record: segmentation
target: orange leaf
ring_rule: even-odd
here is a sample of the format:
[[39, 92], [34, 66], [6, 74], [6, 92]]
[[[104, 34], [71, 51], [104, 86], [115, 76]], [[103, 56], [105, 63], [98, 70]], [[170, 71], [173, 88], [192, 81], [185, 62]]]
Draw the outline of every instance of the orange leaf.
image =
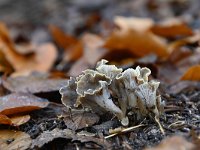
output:
[[[0, 130], [0, 149], [3, 150], [24, 150], [29, 148], [32, 142], [32, 140], [29, 135], [24, 132], [20, 131], [10, 130]], [[11, 139], [11, 143], [8, 144], [8, 140], [9, 142]]]
[[149, 31], [150, 27], [155, 23], [150, 19], [129, 18], [122, 17], [119, 17], [115, 18], [115, 24], [119, 26], [120, 28], [119, 30], [115, 30], [108, 38], [104, 46], [109, 49], [112, 50], [118, 50], [122, 51], [127, 50], [131, 52], [134, 56], [138, 56], [140, 57], [153, 53], [162, 58], [167, 57], [168, 55], [167, 47], [165, 41], [161, 38], [155, 35]]
[[0, 113], [4, 115], [9, 115], [18, 114], [23, 112], [27, 112], [42, 108], [43, 108], [47, 106], [49, 102], [45, 99], [40, 98], [30, 94], [18, 93], [12, 93], [14, 94], [5, 95], [7, 96], [0, 97]]
[[53, 25], [49, 25], [49, 29], [55, 41], [58, 45], [59, 46], [64, 49], [65, 49], [73, 45], [78, 42], [77, 39], [76, 39], [73, 37], [65, 33], [59, 28]]
[[28, 56], [17, 53], [16, 49], [10, 37], [9, 36], [8, 31], [5, 25], [1, 23], [0, 24], [0, 50], [4, 55], [4, 56], [6, 59], [12, 66], [16, 72], [16, 75], [23, 74], [23, 75], [27, 75], [32, 72], [34, 71], [47, 72], [51, 68], [55, 61], [57, 57], [57, 51], [55, 46], [51, 43], [45, 43], [41, 45], [37, 45], [36, 48], [34, 55]]
[[19, 126], [29, 121], [30, 119], [30, 115], [17, 115], [19, 116], [14, 116], [10, 118], [10, 119], [12, 123], [12, 125], [17, 126]]
[[129, 50], [132, 54], [140, 57], [153, 53], [162, 58], [166, 57], [170, 54], [168, 54], [166, 44], [160, 39], [151, 33], [149, 32], [139, 32], [135, 30], [131, 29], [129, 31], [123, 32], [119, 31], [115, 31], [107, 40], [105, 44], [105, 47], [111, 50]]
[[9, 119], [6, 115], [0, 114], [0, 124], [4, 124], [11, 125], [12, 124], [12, 120], [11, 122], [10, 117]]
[[188, 69], [181, 78], [181, 80], [187, 80], [196, 81], [200, 81], [200, 73], [199, 75], [200, 69], [200, 65], [195, 65], [197, 66], [193, 66]]
[[167, 37], [184, 36], [188, 36], [193, 35], [193, 33], [192, 29], [187, 26], [187, 25], [177, 18], [173, 19], [169, 19], [164, 21], [159, 24], [157, 24], [153, 26], [152, 26], [150, 30], [155, 34], [156, 34], [160, 36]]
[[11, 125], [15, 126], [19, 126], [29, 121], [30, 119], [30, 115], [19, 115], [10, 117], [10, 118], [5, 115], [1, 114], [0, 115], [0, 124]]

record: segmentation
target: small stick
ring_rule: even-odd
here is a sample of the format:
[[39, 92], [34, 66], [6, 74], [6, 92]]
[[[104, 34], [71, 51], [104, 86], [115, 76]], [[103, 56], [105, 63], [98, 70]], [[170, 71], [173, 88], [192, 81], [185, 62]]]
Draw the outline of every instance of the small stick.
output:
[[105, 139], [106, 139], [116, 136], [114, 135], [119, 135], [117, 134], [128, 132], [132, 130], [146, 125], [142, 124], [139, 124], [139, 125], [127, 128], [123, 129], [120, 131], [116, 133], [114, 133], [105, 137]]

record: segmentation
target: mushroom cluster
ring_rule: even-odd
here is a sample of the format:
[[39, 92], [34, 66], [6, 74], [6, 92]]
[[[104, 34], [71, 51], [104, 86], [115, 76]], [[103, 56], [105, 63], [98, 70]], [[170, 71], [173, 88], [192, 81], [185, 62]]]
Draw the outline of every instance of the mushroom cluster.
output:
[[82, 74], [77, 77], [71, 77], [66, 86], [60, 89], [60, 93], [62, 96], [62, 102], [66, 107], [73, 108], [82, 105], [82, 107], [86, 107], [99, 114], [103, 114], [108, 111], [114, 114], [121, 121], [122, 125], [126, 126], [129, 124], [129, 120], [127, 116], [128, 113], [132, 112], [137, 114], [138, 119], [149, 114], [153, 114], [158, 117], [163, 111], [163, 103], [160, 96], [157, 91], [159, 84], [159, 82], [152, 80], [148, 82], [148, 78], [151, 73], [150, 69], [146, 68], [147, 67], [142, 68], [138, 66], [134, 69], [131, 68], [124, 71], [120, 68], [118, 68], [114, 65], [107, 65], [108, 61], [103, 59], [96, 64], [96, 70], [86, 69]]

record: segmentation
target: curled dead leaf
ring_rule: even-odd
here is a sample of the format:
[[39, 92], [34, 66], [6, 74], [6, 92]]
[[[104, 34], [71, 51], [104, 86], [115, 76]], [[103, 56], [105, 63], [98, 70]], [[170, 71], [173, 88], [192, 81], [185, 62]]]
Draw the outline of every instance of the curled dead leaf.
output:
[[53, 25], [49, 25], [49, 29], [55, 41], [58, 45], [59, 46], [64, 49], [66, 49], [71, 46], [77, 43], [78, 40], [75, 38], [65, 33], [59, 28], [58, 27]]
[[38, 109], [44, 108], [45, 107], [49, 104], [48, 100], [40, 98], [30, 94], [20, 93], [12, 93], [14, 94], [5, 95], [7, 96], [0, 97], [0, 113], [4, 115], [8, 115], [19, 114], [19, 113], [32, 111]]
[[0, 115], [0, 124], [10, 125], [15, 126], [19, 126], [29, 121], [30, 119], [30, 115], [19, 115], [10, 117], [10, 118], [5, 115], [1, 114]]
[[82, 40], [83, 48], [83, 56], [77, 61], [75, 63], [69, 71], [69, 75], [72, 76], [76, 76], [78, 75], [84, 70], [91, 67], [94, 67], [97, 61], [98, 61], [105, 56], [108, 51], [106, 49], [102, 48], [103, 44], [104, 44], [104, 40], [100, 37], [94, 34], [84, 34], [81, 40]]
[[0, 124], [4, 124], [11, 125], [12, 124], [12, 120], [11, 122], [10, 117], [9, 119], [6, 115], [0, 114]]
[[153, 25], [150, 29], [154, 34], [165, 37], [169, 37], [184, 36], [189, 36], [193, 34], [193, 32], [191, 28], [184, 23], [184, 22], [177, 18], [172, 18], [165, 20], [157, 24]]
[[0, 23], [0, 50], [4, 55], [5, 59], [9, 62], [14, 69], [15, 71], [14, 75], [22, 75], [20, 74], [26, 75], [34, 71], [45, 72], [49, 71], [52, 66], [54, 63], [57, 57], [57, 51], [55, 46], [51, 43], [45, 43], [41, 45], [37, 45], [33, 54], [29, 56], [19, 54], [16, 50], [16, 48], [14, 44], [9, 36], [8, 30], [4, 24]]
[[[119, 22], [119, 18], [115, 18], [117, 19], [116, 24], [119, 25], [120, 29], [115, 31], [110, 35], [105, 43], [104, 47], [108, 48], [110, 50], [127, 50], [131, 52], [134, 56], [138, 56], [141, 57], [145, 55], [153, 53], [162, 58], [164, 58], [168, 56], [169, 55], [167, 49], [166, 43], [165, 43], [164, 39], [161, 38], [155, 35], [149, 31], [147, 29], [151, 27], [151, 23], [149, 23], [149, 20], [147, 20], [148, 24], [148, 26], [144, 24], [143, 26], [145, 27], [141, 27], [137, 23], [137, 21], [133, 21], [130, 23], [128, 19], [128, 22], [125, 18], [120, 18], [124, 20], [120, 21]], [[124, 22], [123, 24], [120, 22]], [[146, 20], [143, 21], [146, 22]]]
[[200, 65], [195, 65], [197, 66], [193, 66], [188, 69], [181, 78], [181, 80], [185, 80], [196, 81], [200, 81], [200, 73], [199, 75], [200, 69]]
[[19, 126], [23, 124], [24, 124], [30, 120], [30, 115], [16, 115], [18, 116], [14, 116], [10, 118], [11, 121], [13, 126]]
[[30, 146], [32, 142], [32, 141], [29, 135], [25, 133], [20, 131], [8, 130], [0, 130], [0, 149], [3, 150], [25, 150], [30, 147]]

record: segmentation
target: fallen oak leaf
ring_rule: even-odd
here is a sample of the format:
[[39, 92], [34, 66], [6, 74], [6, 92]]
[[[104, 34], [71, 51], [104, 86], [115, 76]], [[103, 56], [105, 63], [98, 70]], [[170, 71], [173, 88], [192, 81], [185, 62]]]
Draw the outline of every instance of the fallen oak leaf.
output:
[[200, 81], [200, 73], [199, 75], [200, 69], [200, 65], [197, 65], [190, 67], [183, 75], [181, 78], [181, 80], [185, 80], [196, 81]]
[[0, 113], [4, 115], [11, 115], [18, 114], [23, 112], [27, 112], [39, 109], [46, 107], [49, 103], [48, 100], [40, 98], [30, 94], [20, 93], [12, 93], [14, 94], [5, 95], [7, 96], [0, 97]]
[[29, 148], [32, 142], [32, 141], [29, 135], [25, 133], [20, 131], [8, 130], [0, 130], [0, 149], [3, 150], [25, 150]]

